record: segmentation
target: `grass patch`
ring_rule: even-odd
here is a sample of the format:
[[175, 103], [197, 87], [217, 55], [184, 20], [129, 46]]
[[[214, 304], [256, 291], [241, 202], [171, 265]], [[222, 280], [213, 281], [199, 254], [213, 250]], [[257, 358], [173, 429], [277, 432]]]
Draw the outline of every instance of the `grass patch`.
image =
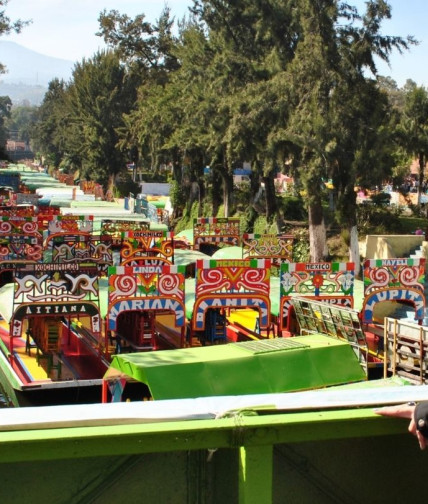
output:
[[399, 219], [401, 226], [403, 230], [403, 234], [413, 234], [417, 229], [421, 229], [425, 232], [428, 226], [428, 220], [425, 218], [406, 216], [400, 216]]

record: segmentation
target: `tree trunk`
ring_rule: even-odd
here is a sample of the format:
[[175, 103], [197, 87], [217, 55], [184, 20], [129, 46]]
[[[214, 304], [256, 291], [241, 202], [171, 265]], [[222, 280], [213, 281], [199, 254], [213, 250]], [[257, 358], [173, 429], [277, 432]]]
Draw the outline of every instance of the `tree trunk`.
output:
[[111, 172], [108, 176], [108, 179], [107, 192], [111, 193], [111, 195], [114, 195], [115, 181], [116, 178], [114, 174], [112, 173]]
[[192, 205], [195, 200], [198, 202], [198, 217], [202, 217], [203, 199], [201, 192], [202, 191], [201, 186], [201, 184], [196, 181], [192, 183], [191, 194]]
[[360, 258], [359, 248], [358, 233], [358, 229], [356, 225], [350, 227], [350, 234], [349, 255], [349, 260], [355, 264], [355, 276], [359, 275], [361, 267]]
[[176, 180], [179, 185], [181, 185], [182, 181], [182, 168], [179, 162], [178, 161], [174, 161], [172, 168], [173, 170], [173, 179]]
[[224, 215], [222, 215], [226, 218], [230, 216], [230, 206], [231, 192], [228, 187], [226, 181], [223, 185], [223, 191], [224, 211]]
[[271, 169], [267, 175], [263, 176], [263, 180], [265, 187], [265, 213], [267, 222], [272, 222], [273, 218], [276, 216], [278, 208], [277, 205], [275, 189], [274, 182], [274, 171]]
[[425, 156], [423, 152], [420, 152], [418, 157], [419, 163], [419, 172], [418, 185], [417, 200], [417, 204], [420, 205], [421, 203], [421, 197], [422, 189], [424, 178], [425, 160]]
[[323, 215], [323, 211], [320, 198], [315, 198], [311, 203], [308, 210], [309, 216], [309, 230], [310, 252], [310, 260], [313, 262], [321, 262], [325, 260], [327, 254], [326, 247], [326, 230]]
[[212, 172], [212, 186], [211, 190], [212, 206], [212, 216], [217, 216], [219, 208], [222, 202], [222, 179], [217, 170], [214, 169]]
[[359, 275], [361, 266], [360, 260], [357, 221], [357, 213], [356, 194], [354, 190], [354, 181], [352, 180], [342, 189], [338, 180], [337, 183], [338, 189], [337, 214], [341, 228], [349, 231], [349, 241], [347, 244], [349, 248], [349, 261], [355, 263], [355, 276]]
[[224, 217], [229, 217], [233, 212], [232, 196], [233, 192], [233, 175], [228, 172], [227, 168], [220, 171], [223, 181], [223, 193], [224, 213]]

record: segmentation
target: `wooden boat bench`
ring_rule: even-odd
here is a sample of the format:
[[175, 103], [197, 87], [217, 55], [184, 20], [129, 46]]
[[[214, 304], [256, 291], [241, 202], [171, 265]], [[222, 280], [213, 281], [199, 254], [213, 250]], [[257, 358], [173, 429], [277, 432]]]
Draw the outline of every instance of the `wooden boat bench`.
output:
[[[27, 329], [27, 339], [28, 351], [30, 352], [33, 340], [36, 351], [36, 360], [38, 365], [40, 366], [42, 361], [46, 361], [46, 372], [48, 376], [50, 375], [52, 370], [57, 370], [57, 379], [59, 380], [61, 376], [62, 368], [59, 346], [59, 327], [57, 321], [53, 321], [43, 325], [39, 324], [34, 327], [35, 331], [33, 335], [31, 329]], [[54, 355], [57, 358], [54, 360]]]
[[132, 341], [120, 334], [117, 334], [113, 337], [111, 337], [111, 341], [114, 341], [116, 346], [115, 350], [115, 354], [129, 353], [134, 352], [141, 352], [155, 350], [156, 348], [152, 345], [147, 344], [139, 345], [133, 341]]
[[61, 358], [59, 354], [57, 354], [57, 358], [54, 364], [54, 354], [50, 353], [44, 353], [37, 345], [36, 361], [40, 367], [40, 361], [45, 360], [46, 362], [46, 372], [49, 377], [52, 370], [57, 370], [57, 380], [61, 380], [62, 366], [62, 362]]
[[25, 350], [28, 355], [31, 356], [31, 349], [37, 349], [37, 345], [34, 339], [30, 329], [27, 329], [26, 334], [26, 341]]
[[205, 345], [207, 343], [211, 344], [220, 343], [226, 343], [227, 339], [226, 334], [226, 325], [227, 323], [225, 315], [218, 309], [207, 310], [206, 319], [206, 325], [205, 330], [201, 338], [202, 345]]

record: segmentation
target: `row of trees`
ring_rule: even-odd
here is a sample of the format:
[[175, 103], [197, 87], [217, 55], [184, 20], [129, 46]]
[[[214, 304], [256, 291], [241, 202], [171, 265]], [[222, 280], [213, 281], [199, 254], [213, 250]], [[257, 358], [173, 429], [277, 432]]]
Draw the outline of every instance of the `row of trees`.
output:
[[[8, 96], [2, 96], [0, 99], [0, 156], [5, 157], [5, 149], [7, 138], [7, 134], [6, 121], [11, 115], [12, 102]], [[29, 24], [29, 21], [18, 20], [14, 21], [7, 16], [4, 8], [7, 4], [9, 0], [0, 0], [0, 35], [6, 35], [14, 32], [19, 34], [25, 26]], [[0, 61], [0, 74], [5, 72], [6, 70], [5, 66]]]
[[[115, 10], [101, 13], [99, 34], [110, 48], [76, 65], [70, 82], [52, 81], [39, 111], [32, 135], [33, 145], [54, 165], [79, 170], [80, 174], [110, 186], [128, 161], [134, 161], [155, 171], [163, 164], [172, 165], [175, 184], [183, 184], [183, 166], [191, 183], [199, 185], [199, 196], [203, 200], [206, 194], [202, 167], [210, 165], [213, 176], [211, 199], [215, 210], [223, 201], [226, 215], [233, 213], [233, 170], [238, 160], [250, 161], [252, 168], [252, 191], [255, 196], [262, 180], [265, 188], [265, 214], [269, 221], [283, 219], [275, 197], [274, 176], [278, 169], [289, 171], [305, 192], [309, 218], [311, 259], [317, 262], [325, 257], [326, 234], [322, 204], [324, 181], [332, 178], [336, 193], [337, 220], [350, 234], [350, 259], [358, 263], [355, 184], [371, 185], [390, 175], [392, 167], [399, 165], [397, 152], [417, 152], [424, 167], [426, 152], [422, 116], [427, 109], [419, 110], [420, 100], [426, 91], [414, 85], [410, 91], [417, 114], [402, 114], [390, 104], [395, 91], [388, 80], [376, 81], [375, 58], [387, 61], [393, 50], [403, 51], [416, 42], [411, 38], [392, 37], [381, 34], [381, 22], [391, 16], [390, 5], [384, 0], [369, 0], [363, 13], [349, 3], [336, 0], [233, 0], [194, 0], [188, 17], [176, 24], [166, 7], [155, 24], [147, 23], [143, 14], [132, 19]], [[406, 138], [410, 130], [413, 144]], [[414, 123], [403, 123], [405, 116]]]

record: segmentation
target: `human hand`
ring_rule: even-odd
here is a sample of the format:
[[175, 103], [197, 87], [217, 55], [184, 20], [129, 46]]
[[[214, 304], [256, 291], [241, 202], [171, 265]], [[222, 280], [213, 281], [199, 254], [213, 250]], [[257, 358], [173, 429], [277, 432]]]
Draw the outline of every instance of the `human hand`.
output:
[[421, 450], [425, 449], [427, 445], [427, 440], [417, 428], [415, 417], [415, 412], [416, 404], [404, 404], [385, 407], [373, 410], [375, 413], [384, 416], [404, 418], [411, 420], [408, 427], [410, 433], [417, 437], [419, 445]]

